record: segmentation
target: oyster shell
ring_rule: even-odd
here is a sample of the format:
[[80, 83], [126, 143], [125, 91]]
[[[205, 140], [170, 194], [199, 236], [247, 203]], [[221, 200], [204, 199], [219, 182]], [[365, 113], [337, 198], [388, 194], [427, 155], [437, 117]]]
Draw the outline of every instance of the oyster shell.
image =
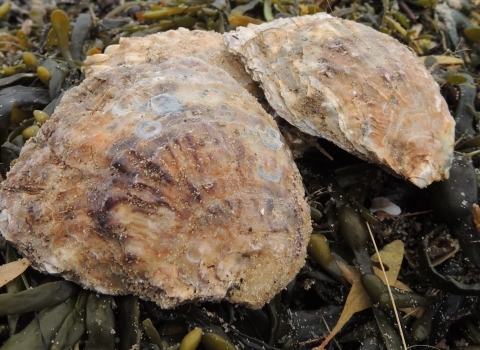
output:
[[328, 139], [358, 157], [390, 169], [422, 188], [435, 181], [447, 178], [453, 153], [454, 135], [454, 121], [436, 83], [416, 56], [405, 46], [394, 39], [371, 28], [351, 21], [335, 18], [323, 13], [317, 15], [281, 19], [256, 26], [252, 25], [224, 34], [224, 40], [232, 52], [240, 55], [253, 78], [260, 83], [270, 104], [280, 116], [306, 133]]
[[3, 185], [0, 198], [0, 231], [41, 270], [60, 275], [103, 293], [114, 294], [134, 293], [167, 309], [188, 301], [201, 300], [218, 301], [224, 299], [257, 309], [288, 284], [304, 263], [311, 225], [301, 179], [274, 121], [249, 94], [225, 72], [194, 58], [170, 59], [159, 65], [143, 64], [117, 67], [97, 73], [66, 93], [52, 117], [41, 129], [37, 137], [28, 141]]
[[190, 30], [183, 28], [154, 34], [143, 37], [121, 38], [119, 45], [111, 45], [106, 48], [104, 54], [98, 54], [87, 57], [83, 68], [86, 78], [102, 70], [126, 64], [160, 63], [170, 58], [194, 57], [222, 69], [228, 73], [243, 87], [258, 98], [263, 96], [263, 92], [246, 71], [240, 59], [228, 51], [223, 42], [221, 34], [210, 31]]

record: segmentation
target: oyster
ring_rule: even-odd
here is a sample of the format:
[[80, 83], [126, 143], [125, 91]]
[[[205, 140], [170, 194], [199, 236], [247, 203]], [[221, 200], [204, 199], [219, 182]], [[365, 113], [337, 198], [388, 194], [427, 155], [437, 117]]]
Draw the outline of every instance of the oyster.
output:
[[268, 23], [239, 28], [234, 32], [224, 33], [224, 41], [232, 52], [240, 55], [253, 78], [260, 83], [270, 104], [280, 116], [306, 133], [325, 138], [360, 158], [380, 165], [391, 170], [422, 188], [433, 182], [447, 178], [453, 153], [454, 135], [454, 121], [436, 83], [417, 57], [405, 46], [389, 36], [357, 23], [332, 17], [322, 12], [316, 15], [281, 19]]
[[52, 117], [26, 145], [3, 185], [0, 198], [0, 230], [38, 269], [63, 276], [99, 292], [111, 294], [133, 293], [167, 308], [190, 301], [218, 301], [224, 299], [258, 309], [289, 283], [304, 263], [311, 225], [301, 179], [275, 123], [250, 94], [225, 72], [194, 58], [168, 59], [160, 65], [143, 64], [117, 67], [99, 72], [66, 93]]
[[246, 71], [240, 59], [228, 51], [223, 42], [221, 34], [210, 31], [190, 30], [183, 28], [150, 35], [143, 37], [121, 38], [119, 45], [111, 45], [106, 48], [104, 54], [98, 54], [87, 57], [83, 70], [87, 77], [102, 70], [126, 64], [159, 63], [171, 58], [195, 57], [222, 69], [228, 73], [243, 87], [256, 97], [263, 97], [263, 92]]

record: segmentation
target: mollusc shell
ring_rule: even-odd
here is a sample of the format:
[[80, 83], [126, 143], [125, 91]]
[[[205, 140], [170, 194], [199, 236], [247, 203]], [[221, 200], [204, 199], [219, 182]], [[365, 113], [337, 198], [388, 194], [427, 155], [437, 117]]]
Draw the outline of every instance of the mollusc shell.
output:
[[141, 37], [121, 38], [118, 45], [111, 45], [106, 48], [104, 54], [98, 54], [87, 57], [83, 68], [86, 78], [102, 70], [126, 64], [130, 65], [144, 63], [159, 64], [170, 58], [195, 57], [224, 70], [229, 74], [243, 87], [257, 98], [263, 97], [263, 93], [257, 84], [246, 71], [240, 59], [230, 52], [223, 42], [221, 34], [211, 31], [190, 30], [183, 28]]
[[281, 19], [255, 26], [251, 25], [224, 34], [224, 41], [233, 53], [240, 55], [253, 78], [260, 83], [270, 104], [280, 116], [306, 133], [328, 139], [354, 155], [389, 169], [422, 188], [433, 182], [447, 178], [453, 154], [454, 134], [454, 121], [436, 83], [417, 57], [408, 48], [389, 36], [361, 24], [320, 13], [315, 15]]
[[37, 136], [26, 143], [19, 158], [3, 185], [0, 198], [0, 230], [39, 270], [60, 275], [102, 293], [115, 294], [134, 294], [168, 308], [190, 301], [219, 301], [224, 299], [258, 309], [289, 283], [304, 263], [311, 225], [301, 179], [274, 121], [247, 91], [226, 73], [195, 58], [169, 59], [160, 65], [145, 64], [117, 67], [99, 72], [67, 92], [50, 120], [43, 125]]

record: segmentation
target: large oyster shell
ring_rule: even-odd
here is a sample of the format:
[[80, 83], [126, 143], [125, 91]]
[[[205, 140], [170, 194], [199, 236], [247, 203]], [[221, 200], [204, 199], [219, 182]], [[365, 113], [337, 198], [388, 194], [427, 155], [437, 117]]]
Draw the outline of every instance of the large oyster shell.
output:
[[453, 153], [454, 133], [454, 122], [434, 80], [418, 59], [408, 48], [389, 36], [357, 23], [332, 17], [323, 13], [315, 15], [275, 20], [269, 23], [239, 28], [234, 32], [224, 33], [224, 40], [232, 52], [241, 55], [247, 68], [255, 80], [260, 82], [268, 101], [279, 115], [306, 133], [325, 138], [359, 157], [391, 169], [420, 187], [425, 187], [433, 181], [447, 178]]
[[304, 262], [311, 225], [300, 176], [273, 120], [249, 94], [225, 72], [194, 58], [168, 60], [159, 65], [142, 64], [108, 69], [88, 78], [79, 86], [68, 91], [52, 117], [41, 129], [37, 137], [28, 141], [2, 187], [0, 201], [0, 231], [41, 270], [58, 274], [103, 293], [115, 294], [134, 293], [167, 308], [192, 300], [227, 300], [258, 309], [292, 280]]
[[84, 63], [83, 70], [87, 77], [102, 70], [126, 64], [131, 65], [145, 63], [157, 64], [171, 58], [195, 57], [224, 70], [228, 73], [243, 87], [258, 98], [263, 96], [263, 92], [246, 71], [240, 59], [230, 53], [223, 42], [221, 34], [211, 31], [190, 30], [183, 28], [154, 34], [142, 37], [121, 38], [118, 45], [111, 45], [106, 48], [104, 54], [100, 54], [89, 56]]

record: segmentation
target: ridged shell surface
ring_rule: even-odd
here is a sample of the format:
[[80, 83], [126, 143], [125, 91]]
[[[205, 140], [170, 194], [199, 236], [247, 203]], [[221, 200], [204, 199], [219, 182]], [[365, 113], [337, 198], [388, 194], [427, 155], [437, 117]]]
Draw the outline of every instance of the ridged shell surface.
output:
[[168, 60], [160, 65], [141, 64], [108, 69], [90, 77], [66, 93], [52, 117], [41, 129], [37, 137], [28, 141], [2, 187], [0, 201], [0, 231], [41, 270], [62, 275], [91, 289], [110, 294], [133, 293], [167, 308], [190, 301], [218, 301], [224, 299], [258, 309], [290, 282], [304, 263], [311, 225], [300, 176], [273, 120], [243, 88], [225, 72], [194, 58]]
[[231, 76], [243, 87], [256, 97], [263, 97], [263, 93], [257, 84], [246, 71], [240, 59], [230, 52], [223, 42], [221, 34], [211, 31], [190, 30], [183, 28], [141, 37], [121, 38], [118, 45], [111, 45], [106, 48], [104, 53], [87, 57], [83, 67], [84, 73], [88, 77], [97, 72], [106, 69], [126, 64], [131, 65], [144, 63], [159, 64], [170, 58], [195, 57], [224, 70]]
[[279, 115], [306, 133], [325, 138], [363, 159], [383, 166], [408, 179], [419, 187], [424, 187], [432, 182], [447, 178], [453, 153], [454, 133], [454, 121], [436, 83], [417, 57], [406, 47], [391, 37], [366, 26], [320, 13], [316, 15], [282, 19], [256, 26], [252, 25], [224, 34], [224, 40], [232, 52], [240, 55], [253, 78], [260, 83], [269, 102]]

